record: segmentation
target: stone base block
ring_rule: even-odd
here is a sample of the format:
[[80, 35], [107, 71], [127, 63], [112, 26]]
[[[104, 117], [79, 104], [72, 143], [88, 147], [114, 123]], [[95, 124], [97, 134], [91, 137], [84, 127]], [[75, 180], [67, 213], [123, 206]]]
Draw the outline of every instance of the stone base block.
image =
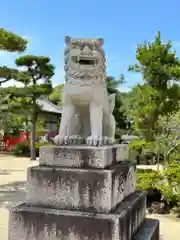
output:
[[94, 214], [85, 212], [69, 211], [29, 206], [26, 204], [21, 205], [11, 210], [9, 222], [9, 240], [63, 240], [61, 239], [78, 240], [130, 240], [145, 218], [146, 208], [145, 209], [146, 201], [146, 194], [143, 192], [137, 191], [132, 194], [116, 208], [114, 212], [105, 214], [101, 213]]
[[79, 210], [103, 212], [109, 212], [113, 208], [114, 208], [128, 195], [135, 191], [136, 180], [135, 165], [127, 162], [124, 162], [105, 170], [95, 169], [60, 168], [55, 168], [39, 166], [29, 168], [28, 171], [27, 178], [29, 190], [27, 194], [27, 204], [38, 204], [47, 207], [51, 206], [70, 210], [74, 209]]
[[118, 162], [123, 161], [128, 159], [129, 152], [127, 144], [115, 144], [115, 145], [96, 147], [90, 147], [85, 145], [75, 146], [77, 145], [63, 146], [42, 146], [40, 149], [40, 154], [39, 161], [40, 165], [49, 166], [69, 167], [90, 168], [104, 168], [111, 165], [115, 164]]
[[159, 228], [159, 221], [154, 219], [145, 219], [141, 226], [140, 227], [137, 233], [133, 239], [134, 240], [158, 240], [160, 239]]

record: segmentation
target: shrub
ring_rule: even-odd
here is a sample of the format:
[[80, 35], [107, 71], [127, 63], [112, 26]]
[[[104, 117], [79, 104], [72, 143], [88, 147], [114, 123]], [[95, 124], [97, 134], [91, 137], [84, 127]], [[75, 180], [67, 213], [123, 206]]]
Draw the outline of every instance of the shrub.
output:
[[168, 182], [170, 183], [174, 182], [175, 183], [180, 184], [180, 164], [172, 163], [174, 164], [169, 164], [165, 170], [164, 169], [164, 174], [167, 178]]
[[147, 191], [147, 206], [150, 207], [153, 202], [160, 202], [161, 200], [161, 193], [157, 186], [159, 185], [157, 184], [161, 181], [161, 177], [162, 178], [160, 173], [154, 170], [150, 169], [138, 169], [137, 172], [136, 177], [137, 175], [137, 183], [136, 187], [137, 189]]
[[[144, 190], [146, 190], [148, 194], [147, 195], [147, 203], [151, 204], [153, 202], [159, 202], [160, 206], [156, 203], [160, 208], [162, 203], [163, 203], [165, 207], [164, 209], [160, 209], [159, 213], [163, 211], [168, 212], [171, 208], [173, 213], [174, 212], [177, 216], [180, 216], [180, 164], [178, 163], [172, 163], [174, 164], [167, 165], [164, 171], [160, 172], [149, 169], [138, 169], [136, 174], [137, 178], [137, 189]], [[159, 198], [159, 201], [154, 199]], [[160, 194], [160, 199], [159, 196], [159, 192]]]
[[170, 156], [169, 162], [171, 163], [180, 164], [180, 149], [179, 147], [178, 152], [173, 152]]
[[180, 200], [180, 165], [175, 163], [167, 166], [163, 173], [166, 182], [164, 183], [166, 184], [162, 184], [159, 186], [161, 190], [161, 192], [164, 198], [165, 199], [173, 205], [176, 205]]
[[165, 183], [161, 183], [163, 184], [159, 184], [159, 186], [158, 186], [161, 192], [162, 198], [163, 199], [169, 204], [172, 206], [176, 205], [178, 202], [179, 198], [179, 194], [178, 194], [173, 190], [175, 190], [173, 184]]
[[179, 201], [176, 205], [176, 206], [173, 207], [171, 211], [173, 213], [179, 218], [180, 218], [180, 203]]
[[16, 155], [24, 155], [28, 156], [30, 153], [29, 143], [27, 141], [23, 141], [25, 142], [22, 142], [13, 146], [11, 149], [11, 152], [15, 154]]
[[136, 175], [137, 181], [136, 188], [140, 190], [146, 190], [150, 188], [154, 189], [157, 188], [158, 183], [162, 180], [162, 176], [161, 176], [160, 172], [150, 169], [138, 169]]

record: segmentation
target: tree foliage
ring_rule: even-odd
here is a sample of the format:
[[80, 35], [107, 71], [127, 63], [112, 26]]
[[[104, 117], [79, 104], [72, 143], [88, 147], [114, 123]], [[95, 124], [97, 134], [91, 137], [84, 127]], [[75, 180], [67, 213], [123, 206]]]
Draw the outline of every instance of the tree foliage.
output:
[[160, 32], [158, 32], [155, 38], [154, 42], [150, 43], [151, 42], [146, 42], [143, 44], [137, 45], [136, 56], [137, 62], [139, 63], [132, 66], [128, 66], [130, 71], [141, 72], [142, 74], [143, 79], [150, 85], [160, 90], [164, 88], [166, 89], [169, 85], [170, 81], [174, 80], [175, 81], [179, 81], [180, 71], [180, 64], [179, 60], [176, 56], [176, 52], [175, 51], [171, 51], [172, 46], [171, 41], [169, 41], [165, 44], [163, 43], [161, 39]]
[[54, 87], [52, 92], [49, 96], [49, 100], [54, 104], [60, 106], [62, 105], [62, 100], [61, 102], [63, 89], [64, 88], [64, 84], [59, 84], [61, 85], [56, 85], [58, 86]]
[[157, 122], [159, 115], [159, 113], [160, 105], [157, 104], [158, 92], [153, 89], [150, 85], [146, 84], [142, 85], [138, 85], [134, 88], [132, 90], [132, 96], [129, 107], [127, 110], [127, 115], [128, 113], [129, 119], [133, 122], [134, 132], [148, 140], [152, 140], [154, 135], [158, 131], [157, 126]]
[[180, 112], [178, 112], [174, 114], [170, 116], [166, 116], [162, 117], [159, 118], [158, 123], [159, 131], [155, 134], [154, 135], [154, 139], [150, 141], [151, 140], [144, 139], [136, 140], [132, 141], [129, 145], [130, 148], [140, 152], [141, 155], [146, 152], [150, 152], [155, 154], [156, 159], [155, 159], [159, 166], [160, 160], [166, 165], [176, 161], [178, 155], [178, 161], [179, 163], [180, 151]]
[[52, 90], [52, 86], [51, 79], [54, 74], [55, 67], [50, 62], [49, 57], [40, 56], [26, 55], [27, 56], [22, 56], [16, 59], [16, 65], [19, 67], [23, 67], [24, 70], [18, 73], [16, 77], [16, 80], [24, 84], [24, 87], [14, 88], [16, 87], [9, 87], [8, 92], [14, 97], [13, 100], [16, 106], [21, 107], [22, 113], [27, 114], [27, 110], [28, 111], [32, 125], [31, 150], [31, 159], [34, 160], [36, 159], [35, 143], [36, 141], [36, 126], [38, 114], [40, 110], [36, 103], [38, 98], [42, 95], [49, 95]]
[[112, 76], [107, 76], [106, 80], [107, 84], [107, 87], [109, 94], [111, 91], [115, 91], [114, 90], [119, 88], [120, 86], [121, 85], [125, 83], [125, 80], [123, 75], [121, 74], [119, 78], [117, 79]]
[[152, 43], [146, 42], [137, 46], [136, 54], [136, 58], [138, 63], [132, 66], [129, 66], [129, 71], [141, 73], [144, 81], [144, 84], [136, 86], [131, 93], [134, 95], [134, 99], [131, 103], [129, 114], [132, 116], [135, 130], [137, 131], [148, 140], [153, 140], [154, 136], [158, 130], [158, 120], [160, 116], [168, 116], [179, 110], [180, 92], [179, 82], [180, 80], [180, 60], [176, 57], [176, 53], [171, 50], [172, 45], [170, 41], [163, 43], [161, 39], [160, 33], [159, 31], [155, 39]]
[[126, 129], [126, 117], [122, 109], [122, 103], [121, 94], [118, 88], [123, 82], [124, 84], [124, 78], [121, 74], [121, 77], [118, 79], [113, 78], [115, 77], [109, 76], [107, 78], [107, 89], [109, 94], [113, 94], [114, 93], [116, 94], [115, 101], [115, 107], [113, 113], [114, 116], [116, 121], [116, 138], [118, 138], [119, 139], [123, 132], [124, 131], [121, 131]]
[[[6, 66], [0, 66], [0, 116], [1, 128], [4, 127], [9, 120], [11, 109], [9, 105], [8, 106], [7, 103], [7, 95], [9, 98], [10, 94], [8, 92], [4, 91], [1, 87], [2, 84], [10, 80], [15, 79], [16, 79], [18, 72], [18, 70], [9, 68]], [[21, 37], [11, 32], [9, 32], [2, 28], [0, 28], [0, 51], [18, 52], [22, 52], [26, 49], [27, 41]], [[4, 102], [6, 103], [4, 106]], [[5, 105], [5, 109], [4, 107]]]
[[9, 68], [6, 66], [0, 66], [0, 85], [10, 80], [16, 79], [18, 72], [18, 70], [16, 69]]
[[2, 28], [0, 28], [0, 50], [3, 50], [11, 52], [22, 52], [26, 49], [27, 41], [27, 40], [17, 35]]

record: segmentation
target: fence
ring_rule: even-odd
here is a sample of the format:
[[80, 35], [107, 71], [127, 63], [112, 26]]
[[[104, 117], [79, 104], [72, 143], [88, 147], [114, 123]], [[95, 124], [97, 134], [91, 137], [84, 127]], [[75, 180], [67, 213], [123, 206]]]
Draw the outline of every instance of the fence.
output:
[[10, 142], [3, 140], [1, 140], [0, 143], [0, 152], [10, 151], [9, 150], [9, 146], [10, 148], [9, 143]]

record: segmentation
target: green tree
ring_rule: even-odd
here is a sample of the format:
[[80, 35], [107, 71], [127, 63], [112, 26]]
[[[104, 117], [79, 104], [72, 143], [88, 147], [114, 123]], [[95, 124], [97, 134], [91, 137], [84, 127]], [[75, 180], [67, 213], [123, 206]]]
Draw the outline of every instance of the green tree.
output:
[[125, 80], [123, 75], [121, 74], [119, 78], [117, 80], [115, 77], [111, 76], [107, 76], [106, 80], [107, 82], [107, 88], [109, 93], [112, 91], [117, 90], [120, 86], [121, 85], [125, 83]]
[[158, 92], [153, 89], [152, 87], [147, 84], [143, 84], [145, 85], [138, 85], [132, 89], [131, 96], [131, 98], [128, 104], [129, 104], [128, 109], [127, 107], [126, 113], [129, 119], [132, 123], [133, 132], [145, 138], [145, 139], [150, 141], [153, 140], [154, 134], [156, 134], [158, 130], [157, 125], [157, 123], [159, 115], [159, 106], [156, 100], [158, 96]]
[[[0, 91], [0, 128], [1, 132], [2, 130], [4, 131], [7, 127], [9, 123], [11, 112], [9, 111], [9, 107], [7, 103], [9, 101], [10, 95], [10, 94], [4, 92], [4, 91]], [[0, 89], [1, 90], [1, 87]]]
[[159, 139], [155, 142], [159, 142], [160, 146], [160, 151], [163, 155], [164, 161], [165, 164], [169, 164], [171, 159], [171, 155], [175, 153], [179, 154], [179, 158], [180, 156], [179, 148], [180, 146], [180, 111], [167, 117], [161, 117], [159, 120], [159, 124], [161, 127], [160, 132], [157, 136], [157, 139]]
[[150, 43], [146, 42], [137, 46], [136, 54], [136, 58], [138, 63], [132, 66], [129, 66], [129, 71], [141, 73], [144, 83], [142, 86], [139, 85], [133, 89], [133, 93], [135, 97], [132, 106], [130, 113], [133, 117], [135, 129], [139, 132], [148, 140], [153, 140], [154, 136], [158, 130], [158, 121], [159, 117], [164, 116], [168, 116], [179, 110], [180, 92], [179, 82], [180, 80], [180, 60], [176, 57], [176, 53], [171, 50], [172, 46], [171, 41], [166, 42], [168, 43], [163, 43], [161, 39], [160, 32], [156, 35], [154, 42]]
[[[26, 48], [27, 44], [27, 40], [17, 35], [2, 28], [0, 28], [0, 51], [17, 52], [23, 52]], [[7, 66], [0, 66], [0, 85], [12, 79], [14, 79], [16, 74], [17, 74], [17, 70], [15, 69], [8, 68]]]
[[[6, 66], [0, 66], [0, 116], [1, 128], [4, 128], [9, 120], [10, 115], [10, 111], [7, 101], [10, 96], [10, 94], [9, 94], [1, 88], [1, 85], [6, 82], [8, 81], [16, 78], [18, 72], [17, 69], [13, 69], [9, 68]], [[17, 52], [23, 52], [26, 48], [27, 42], [28, 41], [17, 35], [2, 28], [0, 28], [0, 51]]]
[[156, 161], [158, 165], [158, 171], [159, 169], [159, 165], [160, 161], [164, 163], [166, 165], [171, 163], [178, 158], [180, 158], [180, 111], [169, 116], [160, 117], [157, 124], [158, 124], [158, 130], [151, 141], [142, 139], [140, 140], [136, 140], [132, 141], [129, 145], [129, 147], [136, 150], [138, 154], [142, 155], [143, 156], [145, 152], [149, 152], [154, 153], [154, 157], [156, 157]]
[[19, 136], [20, 131], [23, 131], [24, 129], [24, 123], [25, 119], [24, 118], [26, 117], [16, 114], [10, 114], [9, 117], [6, 122], [4, 128], [5, 133], [9, 134], [7, 135]]
[[[9, 86], [11, 87], [6, 87], [0, 88], [0, 95], [4, 97], [0, 103], [1, 105], [0, 113], [0, 117], [3, 122], [3, 128], [6, 130], [10, 128], [11, 123], [13, 124], [11, 125], [16, 125], [14, 122], [15, 122], [17, 118], [17, 124], [18, 126], [19, 119], [26, 119], [29, 113], [28, 111], [28, 107], [25, 108], [21, 107], [29, 103], [27, 99], [25, 98], [17, 97], [20, 92], [21, 92], [20, 89], [14, 86]], [[19, 115], [19, 117], [16, 116]]]
[[62, 92], [64, 87], [64, 84], [61, 84], [57, 85], [57, 86], [53, 88], [52, 92], [49, 96], [49, 100], [56, 105], [61, 106], [62, 104], [62, 99], [61, 101], [62, 96]]
[[4, 29], [5, 28], [0, 28], [0, 50], [3, 50], [11, 52], [22, 52], [26, 49], [27, 41], [21, 37], [11, 32]]
[[115, 101], [115, 107], [113, 113], [114, 116], [116, 121], [116, 138], [120, 138], [123, 133], [124, 130], [125, 132], [127, 120], [123, 110], [122, 109], [122, 103], [121, 94], [118, 89], [119, 86], [124, 83], [124, 78], [122, 74], [119, 79], [115, 79], [114, 77], [110, 76], [107, 77], [107, 86], [108, 94], [116, 94]]
[[54, 74], [55, 67], [50, 62], [49, 57], [40, 56], [26, 55], [27, 56], [22, 56], [16, 59], [16, 65], [19, 67], [24, 67], [24, 71], [19, 73], [16, 77], [16, 80], [24, 83], [24, 87], [16, 88], [12, 87], [7, 89], [14, 97], [17, 106], [19, 101], [19, 106], [21, 106], [22, 113], [30, 112], [28, 114], [30, 118], [32, 126], [31, 131], [31, 159], [34, 160], [36, 159], [36, 152], [35, 148], [36, 138], [36, 125], [38, 116], [39, 108], [36, 103], [37, 99], [42, 95], [49, 95], [52, 90], [52, 86], [51, 79]]
[[15, 79], [18, 73], [17, 69], [8, 68], [7, 66], [0, 66], [0, 86], [4, 83], [10, 80], [11, 80]]

